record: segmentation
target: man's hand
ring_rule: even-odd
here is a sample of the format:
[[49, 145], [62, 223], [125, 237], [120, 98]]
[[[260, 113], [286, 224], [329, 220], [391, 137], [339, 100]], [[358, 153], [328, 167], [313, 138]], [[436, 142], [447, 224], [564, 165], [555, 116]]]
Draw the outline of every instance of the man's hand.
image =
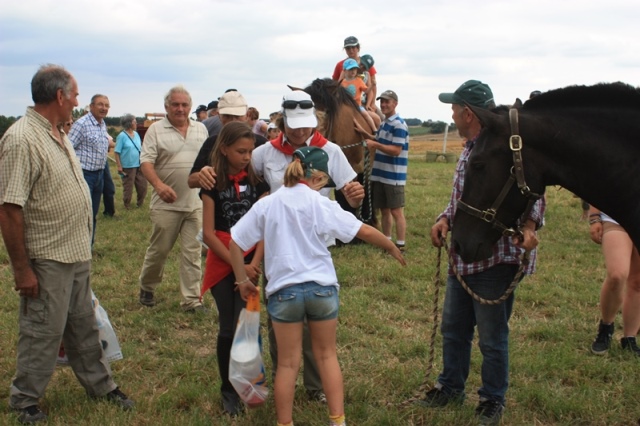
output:
[[177, 195], [173, 189], [169, 186], [161, 182], [154, 188], [156, 192], [161, 199], [167, 203], [174, 203], [177, 199]]
[[38, 297], [39, 291], [38, 281], [35, 274], [31, 268], [28, 268], [22, 271], [14, 270], [15, 280], [15, 290], [18, 291], [21, 297], [34, 298]]
[[351, 207], [355, 208], [359, 207], [363, 200], [365, 196], [365, 192], [364, 188], [358, 181], [353, 181], [346, 184], [341, 190], [346, 199], [348, 203]]
[[431, 229], [431, 234], [430, 234], [433, 247], [438, 247], [438, 248], [443, 246], [442, 238], [446, 239], [449, 228], [448, 218], [443, 217], [437, 222], [435, 223]]
[[204, 166], [198, 173], [198, 181], [202, 189], [210, 190], [214, 188], [216, 181], [217, 174], [215, 172], [214, 168], [210, 166]]
[[532, 220], [528, 219], [522, 229], [522, 236], [515, 236], [512, 238], [512, 242], [519, 247], [527, 251], [530, 251], [536, 248], [539, 243], [535, 229], [535, 224]]

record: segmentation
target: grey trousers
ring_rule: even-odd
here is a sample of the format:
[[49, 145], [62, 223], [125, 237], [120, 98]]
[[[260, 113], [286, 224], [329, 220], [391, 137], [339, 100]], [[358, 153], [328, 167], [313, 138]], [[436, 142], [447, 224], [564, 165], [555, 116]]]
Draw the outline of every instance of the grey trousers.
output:
[[32, 259], [32, 267], [37, 277], [39, 285], [39, 294], [36, 299], [21, 297], [19, 320], [19, 337], [17, 349], [17, 371], [10, 388], [10, 407], [20, 409], [36, 404], [43, 395], [56, 366], [57, 356], [61, 341], [63, 341], [69, 363], [80, 383], [90, 396], [103, 396], [117, 387], [113, 381], [109, 365], [103, 354], [91, 299], [90, 278], [90, 261], [66, 264], [50, 260]]

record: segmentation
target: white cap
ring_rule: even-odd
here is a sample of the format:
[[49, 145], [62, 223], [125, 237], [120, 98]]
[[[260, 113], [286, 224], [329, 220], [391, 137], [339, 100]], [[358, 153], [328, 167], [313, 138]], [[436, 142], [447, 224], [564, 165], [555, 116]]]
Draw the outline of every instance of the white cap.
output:
[[[287, 127], [294, 129], [301, 128], [315, 128], [317, 125], [317, 120], [314, 107], [304, 109], [298, 105], [292, 109], [283, 107], [282, 111]], [[289, 92], [283, 96], [283, 106], [286, 101], [293, 101], [297, 102], [304, 101], [311, 101], [310, 95], [303, 91], [299, 90], [296, 90]]]

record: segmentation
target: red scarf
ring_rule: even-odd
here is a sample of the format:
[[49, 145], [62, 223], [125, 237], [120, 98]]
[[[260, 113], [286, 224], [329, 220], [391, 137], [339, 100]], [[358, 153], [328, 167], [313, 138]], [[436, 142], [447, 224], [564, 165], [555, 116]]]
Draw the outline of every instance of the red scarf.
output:
[[[216, 255], [210, 248], [207, 252], [206, 263], [201, 289], [200, 300], [202, 300], [202, 296], [211, 288], [220, 282], [224, 278], [234, 271], [230, 265]], [[227, 249], [228, 247], [232, 236], [226, 232], [217, 230], [214, 232]], [[255, 250], [255, 246], [244, 252], [245, 258], [251, 251]]]
[[240, 182], [247, 176], [247, 174], [246, 170], [243, 170], [238, 173], [234, 175], [228, 174], [228, 178], [234, 185], [238, 200], [241, 200], [239, 183]]
[[[287, 155], [293, 155], [295, 148], [289, 143], [284, 144], [284, 133], [280, 133], [278, 137], [270, 141], [273, 146], [279, 151]], [[311, 139], [309, 146], [313, 146], [321, 148], [327, 143], [327, 139], [323, 136], [316, 130], [314, 130], [314, 133]]]

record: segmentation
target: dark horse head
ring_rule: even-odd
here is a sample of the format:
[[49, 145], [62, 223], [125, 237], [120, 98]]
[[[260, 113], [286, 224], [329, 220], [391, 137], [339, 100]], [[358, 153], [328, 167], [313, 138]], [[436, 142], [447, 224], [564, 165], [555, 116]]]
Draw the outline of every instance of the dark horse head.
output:
[[[528, 101], [523, 106], [518, 100], [513, 108], [518, 112], [518, 133], [521, 138], [521, 163], [516, 165], [510, 139], [515, 132], [510, 123], [508, 107], [499, 107], [491, 111], [470, 107], [482, 123], [482, 128], [466, 165], [463, 193], [454, 218], [452, 229], [452, 240], [456, 251], [466, 263], [491, 257], [493, 246], [503, 234], [503, 228], [516, 228], [519, 219], [529, 204], [531, 193], [542, 195], [547, 185], [559, 185], [568, 189], [617, 220], [627, 231], [636, 244], [640, 243], [640, 176], [637, 172], [637, 163], [640, 156], [640, 145], [637, 140], [640, 129], [640, 90], [621, 83], [613, 83], [590, 86], [573, 86], [548, 92]], [[517, 181], [515, 171], [519, 166], [526, 190], [506, 182]], [[460, 208], [462, 204], [472, 208]]]

